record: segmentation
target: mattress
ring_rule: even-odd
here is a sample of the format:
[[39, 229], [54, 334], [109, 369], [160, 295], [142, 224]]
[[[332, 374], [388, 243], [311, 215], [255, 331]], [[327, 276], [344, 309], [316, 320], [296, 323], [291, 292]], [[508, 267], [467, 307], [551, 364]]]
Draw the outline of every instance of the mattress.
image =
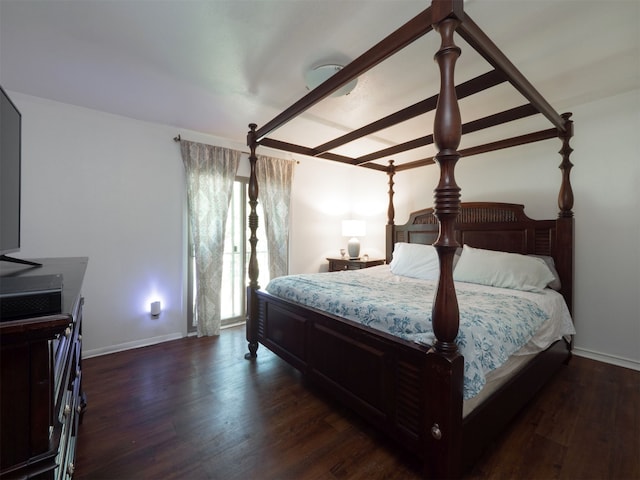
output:
[[[510, 369], [508, 360], [513, 357], [512, 363], [543, 350], [558, 339], [575, 333], [569, 312], [562, 296], [554, 290], [546, 289], [542, 292], [528, 292], [460, 282], [455, 282], [460, 314], [460, 328], [456, 342], [465, 360], [464, 375], [464, 400], [469, 401], [478, 396], [489, 382], [498, 383]], [[431, 326], [431, 310], [437, 282], [394, 275], [386, 265], [364, 269], [340, 272], [292, 275], [274, 279], [265, 287], [269, 293], [284, 299], [315, 308], [394, 335], [409, 341], [431, 345], [435, 339]]]

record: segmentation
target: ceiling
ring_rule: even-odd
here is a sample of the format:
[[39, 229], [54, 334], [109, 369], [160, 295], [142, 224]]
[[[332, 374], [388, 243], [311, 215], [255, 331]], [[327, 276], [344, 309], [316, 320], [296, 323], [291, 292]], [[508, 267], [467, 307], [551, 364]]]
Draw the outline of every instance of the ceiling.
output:
[[[0, 0], [0, 83], [5, 89], [151, 122], [193, 130], [244, 143], [248, 123], [264, 124], [307, 92], [303, 74], [312, 67], [329, 63], [343, 64], [355, 58], [429, 5], [426, 0]], [[636, 0], [467, 0], [464, 9], [559, 112], [580, 104], [640, 87], [640, 3]], [[271, 136], [310, 147], [437, 93], [438, 75], [432, 59], [440, 40], [431, 33], [401, 53], [363, 75], [349, 96], [330, 98], [306, 113], [302, 119], [284, 127]], [[339, 153], [359, 155], [429, 129], [426, 116], [413, 123], [378, 133], [375, 138], [344, 148]], [[464, 81], [490, 68], [459, 39], [464, 53], [458, 62], [457, 81]], [[518, 95], [501, 87], [486, 100], [494, 106], [524, 103]], [[465, 119], [487, 115], [486, 104], [465, 100], [462, 108]]]

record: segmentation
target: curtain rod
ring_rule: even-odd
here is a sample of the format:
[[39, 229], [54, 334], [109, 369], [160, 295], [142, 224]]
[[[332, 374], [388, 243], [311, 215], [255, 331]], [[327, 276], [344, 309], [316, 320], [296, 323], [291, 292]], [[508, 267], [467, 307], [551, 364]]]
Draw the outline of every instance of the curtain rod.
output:
[[[177, 135], [177, 136], [172, 139], [176, 142], [180, 142], [182, 139], [180, 134]], [[241, 151], [242, 154], [245, 154], [250, 155], [250, 152], [245, 151]], [[298, 164], [301, 162], [297, 160], [296, 159], [296, 164]]]
[[[177, 136], [172, 139], [176, 142], [180, 142], [182, 139], [180, 134], [177, 135]], [[241, 150], [240, 152], [243, 154], [245, 154], [249, 155], [250, 153], [251, 152]]]

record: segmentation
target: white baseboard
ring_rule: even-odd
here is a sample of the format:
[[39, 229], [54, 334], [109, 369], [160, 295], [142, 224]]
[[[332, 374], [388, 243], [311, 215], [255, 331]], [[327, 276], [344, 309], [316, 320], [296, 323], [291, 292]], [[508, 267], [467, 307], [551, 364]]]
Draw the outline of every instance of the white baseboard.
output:
[[[89, 358], [152, 345], [164, 342], [184, 338], [180, 332], [146, 339], [90, 350], [83, 350], [82, 357]], [[573, 353], [577, 356], [583, 357], [602, 362], [635, 370], [640, 372], [640, 361], [639, 361], [579, 348], [574, 346]]]
[[635, 370], [640, 372], [640, 361], [625, 358], [584, 349], [573, 347], [573, 353], [577, 356], [583, 357], [602, 362]]
[[125, 343], [91, 350], [83, 350], [82, 354], [82, 358], [89, 358], [118, 352], [143, 347], [153, 345], [164, 342], [183, 338], [182, 333], [174, 333], [166, 335], [160, 336]]

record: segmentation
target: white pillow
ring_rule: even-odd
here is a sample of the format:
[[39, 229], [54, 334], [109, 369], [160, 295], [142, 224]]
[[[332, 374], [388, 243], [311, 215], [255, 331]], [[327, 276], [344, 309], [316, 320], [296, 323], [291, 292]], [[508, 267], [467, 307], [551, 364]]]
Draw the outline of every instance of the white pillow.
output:
[[462, 254], [454, 271], [454, 280], [459, 281], [520, 290], [541, 292], [555, 277], [542, 259], [519, 254], [479, 249], [464, 245]]
[[554, 276], [554, 280], [549, 283], [548, 287], [554, 290], [559, 291], [561, 290], [561, 282], [560, 277], [555, 267], [555, 263], [553, 257], [549, 256], [541, 255], [529, 254], [528, 256], [542, 259], [550, 270]]
[[427, 280], [434, 280], [439, 278], [439, 261], [437, 251], [432, 245], [414, 244], [400, 242], [395, 244], [390, 269], [392, 273], [409, 277]]

